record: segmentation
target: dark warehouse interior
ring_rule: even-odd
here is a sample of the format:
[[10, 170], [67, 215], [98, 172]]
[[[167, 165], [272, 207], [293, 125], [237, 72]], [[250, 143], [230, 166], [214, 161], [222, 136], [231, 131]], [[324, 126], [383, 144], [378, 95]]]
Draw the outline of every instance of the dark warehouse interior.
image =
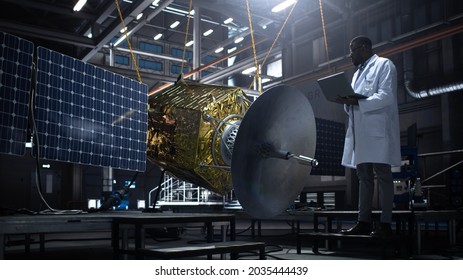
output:
[[[0, 242], [0, 260], [136, 260], [140, 259], [219, 260], [462, 260], [463, 254], [463, 2], [455, 0], [235, 0], [91, 0], [76, 11], [77, 0], [0, 0]], [[327, 99], [317, 80], [343, 72], [349, 81], [364, 70], [353, 66], [353, 39], [361, 34], [371, 39], [373, 53], [392, 62], [396, 71], [400, 166], [392, 167], [394, 194], [390, 236], [340, 234], [357, 224], [360, 180], [356, 170], [341, 164], [346, 137], [351, 131], [348, 107]], [[380, 179], [374, 183], [372, 223], [374, 230], [382, 228]], [[282, 2], [288, 2], [287, 8], [275, 9]]]

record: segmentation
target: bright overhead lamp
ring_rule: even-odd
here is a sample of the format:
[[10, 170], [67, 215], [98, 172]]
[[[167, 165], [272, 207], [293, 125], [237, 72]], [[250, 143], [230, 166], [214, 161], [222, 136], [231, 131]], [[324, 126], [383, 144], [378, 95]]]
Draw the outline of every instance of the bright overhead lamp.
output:
[[233, 47], [229, 49], [228, 48], [227, 53], [231, 53], [235, 51], [237, 48], [238, 47]]
[[195, 13], [194, 9], [192, 10], [191, 10], [189, 14], [193, 16]]
[[88, 38], [92, 38], [93, 34], [92, 36], [92, 33], [88, 33], [87, 36]]
[[297, 0], [287, 0], [275, 6], [271, 11], [275, 13], [277, 13], [284, 10], [285, 9], [289, 7], [297, 2]]
[[143, 13], [142, 13], [138, 14], [138, 16], [136, 18], [136, 20], [139, 20], [143, 15]]
[[270, 78], [264, 78], [260, 81], [263, 83], [266, 83], [272, 81]]
[[125, 27], [121, 29], [120, 32], [121, 33], [125, 33], [125, 32], [127, 29], [127, 27]]
[[225, 48], [221, 47], [217, 49], [216, 48], [215, 53], [219, 53], [223, 51], [224, 49]]
[[246, 75], [250, 74], [256, 70], [256, 67], [254, 66], [249, 68], [248, 68], [242, 71], [243, 76], [244, 75]]
[[86, 4], [87, 0], [79, 0], [76, 4], [73, 9], [73, 11], [77, 11], [76, 12], [80, 11], [85, 4]]
[[184, 45], [188, 47], [194, 44], [194, 41], [192, 40], [188, 42]]
[[213, 33], [213, 30], [211, 29], [208, 30], [203, 33], [203, 36], [207, 36]]
[[133, 30], [131, 30], [126, 34], [124, 34], [120, 37], [119, 38], [114, 44], [114, 46], [115, 46], [119, 45], [122, 41], [126, 39], [126, 35], [130, 35], [131, 34]]
[[237, 44], [243, 41], [244, 39], [244, 37], [240, 36], [241, 37], [237, 37], [234, 41], [235, 44]]
[[152, 3], [153, 6], [158, 6], [160, 1], [161, 0], [154, 0]]
[[170, 28], [173, 29], [177, 27], [180, 23], [179, 21], [176, 21], [170, 25]]
[[228, 18], [222, 23], [227, 24], [228, 24], [232, 22], [233, 20], [233, 18], [229, 17], [231, 18]]
[[[177, 12], [181, 14], [186, 14], [184, 15], [188, 14], [188, 11], [180, 9], [174, 8], [169, 6], [165, 8], [168, 10], [169, 10]], [[194, 15], [194, 12], [193, 13]]]
[[273, 20], [268, 19], [264, 19], [262, 20], [257, 24], [263, 28], [261, 29], [266, 29], [269, 25], [273, 23]]
[[154, 40], [158, 40], [164, 35], [162, 33], [158, 33], [155, 37], [154, 35]]

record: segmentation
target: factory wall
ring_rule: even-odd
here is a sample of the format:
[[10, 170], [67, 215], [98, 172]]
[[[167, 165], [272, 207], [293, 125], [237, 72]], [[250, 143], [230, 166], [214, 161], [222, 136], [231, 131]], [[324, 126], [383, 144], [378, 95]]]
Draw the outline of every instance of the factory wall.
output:
[[[329, 19], [326, 28], [326, 49], [323, 31], [319, 28], [310, 29], [311, 26], [319, 26], [321, 22], [316, 16], [298, 19], [291, 27], [291, 32], [286, 32], [288, 47], [283, 50], [284, 60], [283, 72], [287, 83], [295, 85], [305, 93], [311, 102], [316, 117], [345, 123], [347, 118], [340, 105], [326, 101], [316, 83], [316, 79], [341, 71], [345, 71], [348, 77], [352, 77], [355, 70], [350, 64], [349, 51], [349, 43], [352, 38], [359, 35], [367, 35], [372, 39], [375, 51], [380, 54], [399, 45], [405, 40], [412, 42], [418, 38], [419, 30], [422, 37], [432, 33], [439, 34], [439, 28], [431, 30], [435, 26], [445, 27], [445, 20], [459, 21], [459, 18], [452, 18], [452, 14], [458, 14], [463, 8], [461, 4], [449, 1], [379, 1], [376, 10], [363, 11], [350, 6], [352, 13], [338, 19]], [[414, 48], [406, 49], [387, 55], [396, 65], [398, 77], [398, 98], [400, 117], [401, 141], [403, 146], [409, 145], [409, 127], [416, 125], [416, 143], [418, 154], [437, 153], [461, 149], [463, 145], [463, 117], [460, 109], [463, 104], [461, 91], [446, 92], [440, 95], [417, 99], [407, 92], [406, 83], [410, 83], [415, 91], [426, 91], [454, 83], [458, 84], [463, 82], [462, 61], [462, 34], [457, 34], [437, 40], [430, 40]], [[357, 204], [357, 182], [351, 169], [347, 169], [345, 178], [313, 176], [304, 191], [323, 192], [344, 189], [346, 207], [355, 208]], [[427, 177], [463, 159], [461, 153], [447, 155], [425, 156], [419, 157], [420, 176]], [[447, 202], [451, 204], [452, 191], [450, 186], [458, 181], [456, 189], [461, 193], [461, 179], [455, 179], [455, 173], [461, 173], [463, 167], [460, 165], [426, 183], [446, 185], [445, 195]], [[413, 71], [412, 79], [405, 75], [406, 71]], [[412, 56], [410, 61], [407, 56]]]
[[[446, 21], [461, 23], [462, 19], [453, 17], [463, 11], [463, 1], [449, 1], [427, 0], [423, 1], [378, 1], [377, 10], [363, 10], [360, 4], [356, 7], [358, 1], [351, 1], [351, 7], [346, 7], [346, 17], [326, 20], [327, 49], [325, 43], [320, 18], [315, 15], [294, 20], [284, 33], [281, 41], [285, 42], [283, 50], [283, 82], [295, 86], [305, 94], [312, 105], [315, 117], [346, 124], [346, 116], [341, 105], [329, 102], [324, 98], [317, 84], [316, 79], [334, 72], [344, 71], [351, 78], [355, 70], [348, 59], [350, 39], [359, 34], [368, 35], [373, 41], [375, 49], [380, 52], [396, 47], [406, 41], [413, 41], [439, 30], [445, 30]], [[435, 153], [463, 149], [463, 98], [461, 90], [441, 94], [436, 96], [417, 99], [407, 93], [405, 72], [412, 70], [414, 78], [410, 81], [413, 90], [427, 90], [454, 83], [463, 83], [463, 34], [456, 34], [436, 40], [430, 40], [416, 47], [396, 52], [387, 56], [396, 64], [398, 76], [398, 96], [402, 145], [408, 145], [408, 128], [416, 124], [416, 144], [419, 154]], [[102, 197], [103, 172], [101, 167], [82, 166], [77, 168], [71, 163], [41, 161], [41, 165], [50, 163], [50, 169], [42, 169], [42, 187], [46, 197], [52, 207], [67, 209], [85, 206], [88, 198]], [[32, 156], [17, 157], [0, 154], [0, 177], [2, 181], [0, 188], [0, 207], [10, 209], [28, 208], [36, 211], [45, 209], [37, 194], [35, 177], [36, 161]], [[313, 176], [307, 184], [307, 189], [314, 191], [345, 191], [345, 204], [349, 207], [356, 207], [356, 181], [350, 170], [346, 170], [345, 178]], [[160, 169], [148, 163], [147, 171], [137, 177], [135, 189], [131, 190], [129, 207], [133, 208], [139, 198], [148, 200], [148, 192], [159, 183]], [[425, 156], [420, 158], [420, 173], [425, 178], [462, 160], [461, 153]], [[461, 189], [461, 184], [454, 173], [463, 171], [460, 165], [427, 183], [447, 186], [446, 196], [451, 200], [453, 189]], [[125, 182], [133, 177], [134, 172], [115, 170], [113, 190], [122, 188]], [[235, 80], [248, 86], [249, 77]], [[100, 60], [105, 62], [105, 56], [100, 55]]]

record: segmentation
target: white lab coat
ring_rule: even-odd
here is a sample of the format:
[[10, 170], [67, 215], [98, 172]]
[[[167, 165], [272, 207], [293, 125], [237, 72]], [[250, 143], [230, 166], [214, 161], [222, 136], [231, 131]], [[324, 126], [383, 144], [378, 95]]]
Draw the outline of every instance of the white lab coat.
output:
[[348, 128], [346, 134], [342, 161], [342, 165], [347, 167], [354, 168], [361, 163], [384, 163], [393, 166], [400, 166], [401, 161], [400, 140], [400, 131], [397, 98], [397, 74], [396, 69], [392, 61], [386, 58], [373, 55], [359, 77], [359, 81], [355, 87], [355, 83], [359, 70], [355, 71], [352, 81], [352, 86], [355, 92], [367, 96], [367, 99], [359, 99], [359, 106], [344, 105], [344, 109], [349, 116]]

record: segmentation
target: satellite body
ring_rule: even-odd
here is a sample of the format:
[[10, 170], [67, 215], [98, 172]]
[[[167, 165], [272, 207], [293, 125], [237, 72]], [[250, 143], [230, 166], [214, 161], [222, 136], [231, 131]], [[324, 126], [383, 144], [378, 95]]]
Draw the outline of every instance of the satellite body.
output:
[[319, 163], [314, 159], [316, 136], [315, 121], [311, 105], [307, 98], [294, 87], [282, 85], [269, 89], [251, 105], [241, 88], [188, 83], [180, 81], [173, 86], [149, 97], [147, 155], [149, 160], [181, 179], [206, 188], [220, 194], [225, 194], [233, 189], [243, 208], [253, 217], [262, 218], [274, 216], [284, 210], [300, 193], [310, 173], [311, 168]]
[[250, 104], [241, 88], [235, 87], [224, 87], [194, 83], [189, 83], [182, 81], [149, 97], [147, 148], [147, 156], [149, 160], [181, 179], [206, 188], [222, 195], [228, 193], [232, 188], [230, 165], [234, 140], [239, 124]]

